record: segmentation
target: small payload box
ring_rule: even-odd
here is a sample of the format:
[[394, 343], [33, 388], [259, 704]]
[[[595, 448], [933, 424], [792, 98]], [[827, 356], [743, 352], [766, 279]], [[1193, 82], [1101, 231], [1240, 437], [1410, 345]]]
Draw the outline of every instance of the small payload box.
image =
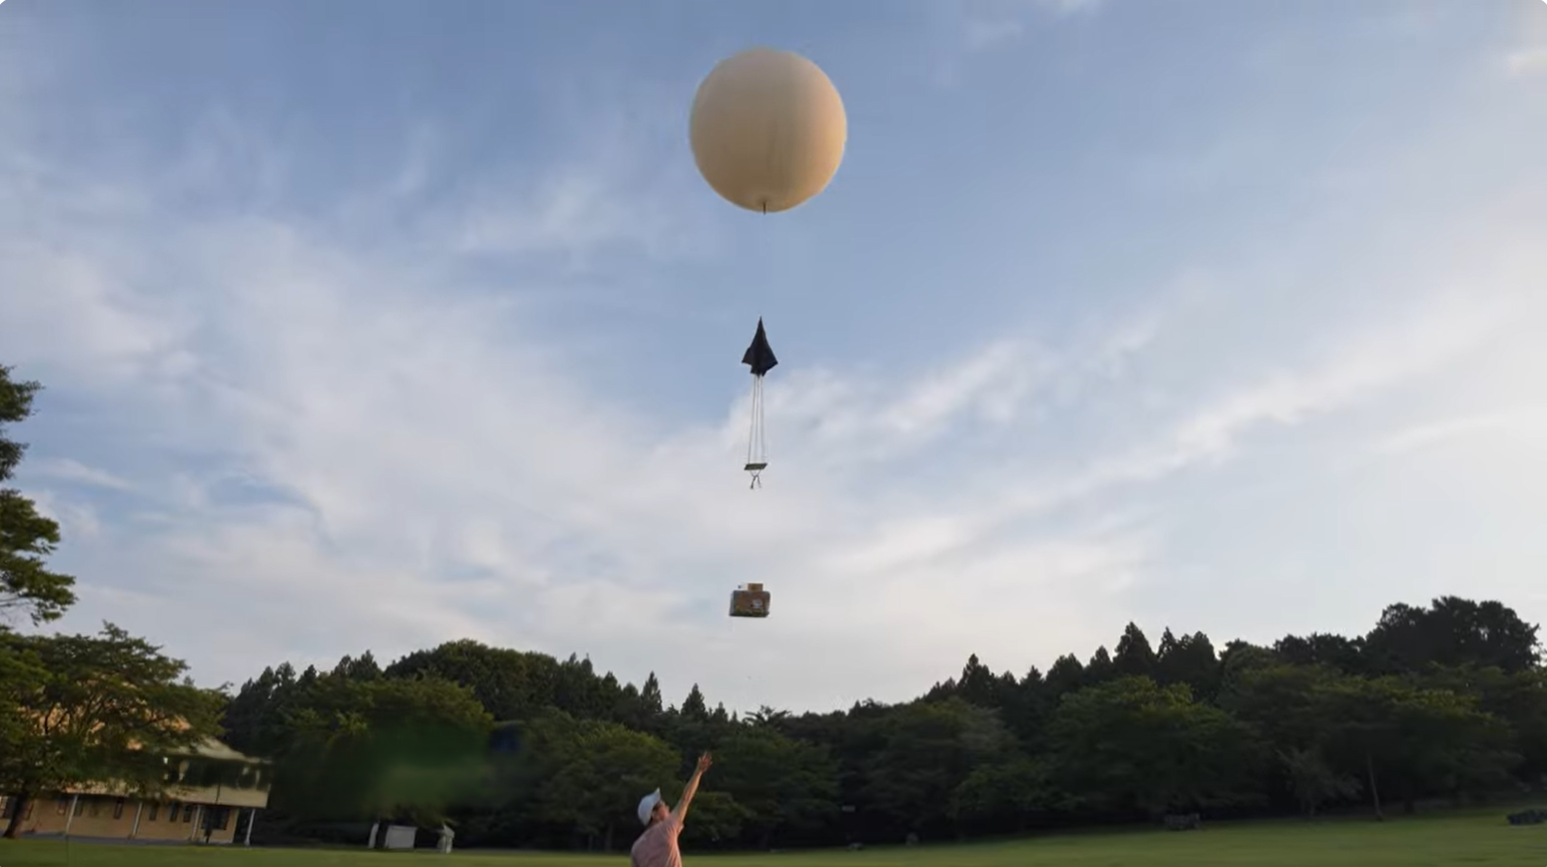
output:
[[762, 584], [756, 583], [750, 583], [732, 592], [729, 614], [733, 617], [765, 617], [769, 615], [770, 593], [764, 590]]

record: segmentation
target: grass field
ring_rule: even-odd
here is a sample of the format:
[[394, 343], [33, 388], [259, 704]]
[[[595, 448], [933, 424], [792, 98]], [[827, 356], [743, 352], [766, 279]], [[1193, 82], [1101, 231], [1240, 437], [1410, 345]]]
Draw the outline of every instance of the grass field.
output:
[[[775, 854], [723, 855], [684, 853], [685, 862], [721, 867], [788, 865], [792, 867], [962, 867], [1199, 867], [1203, 865], [1370, 867], [1423, 867], [1427, 865], [1495, 865], [1517, 867], [1547, 867], [1547, 825], [1512, 827], [1505, 823], [1502, 810], [1402, 818], [1379, 823], [1364, 819], [1307, 823], [1292, 821], [1211, 825], [1199, 832], [1131, 831], [1065, 834], [1012, 842], [870, 849], [860, 852], [833, 850]], [[53, 841], [0, 841], [0, 867], [379, 867], [384, 864], [447, 858], [430, 851], [385, 853], [354, 850], [310, 850], [102, 845]], [[459, 852], [449, 857], [458, 867], [585, 867], [627, 864], [626, 855]]]

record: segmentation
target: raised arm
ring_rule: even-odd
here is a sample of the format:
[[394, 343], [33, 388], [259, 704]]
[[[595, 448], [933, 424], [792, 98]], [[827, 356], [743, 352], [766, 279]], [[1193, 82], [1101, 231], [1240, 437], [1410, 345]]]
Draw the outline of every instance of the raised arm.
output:
[[712, 762], [710, 754], [706, 752], [699, 759], [695, 770], [686, 785], [680, 798], [672, 811], [674, 820], [679, 826], [684, 822], [690, 806], [698, 788], [703, 773], [711, 766]]

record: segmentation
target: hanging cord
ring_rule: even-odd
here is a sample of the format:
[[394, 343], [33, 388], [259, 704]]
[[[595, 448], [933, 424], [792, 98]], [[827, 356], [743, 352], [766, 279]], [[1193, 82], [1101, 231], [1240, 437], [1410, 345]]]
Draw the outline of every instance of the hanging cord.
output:
[[767, 462], [764, 422], [763, 402], [763, 376], [754, 376], [751, 399], [751, 421], [746, 464], [747, 470], [752, 474], [751, 489], [760, 487], [760, 475]]
[[[761, 473], [767, 464], [766, 441], [763, 406], [763, 375], [754, 374], [751, 401], [751, 429], [749, 435], [746, 467], [751, 476], [749, 489], [757, 489], [761, 487]], [[760, 203], [762, 215], [766, 218], [768, 212], [766, 198]], [[760, 232], [760, 238], [765, 236]]]
[[758, 377], [757, 387], [757, 415], [759, 462], [767, 464], [769, 460], [768, 441], [766, 429], [765, 417], [764, 377]]

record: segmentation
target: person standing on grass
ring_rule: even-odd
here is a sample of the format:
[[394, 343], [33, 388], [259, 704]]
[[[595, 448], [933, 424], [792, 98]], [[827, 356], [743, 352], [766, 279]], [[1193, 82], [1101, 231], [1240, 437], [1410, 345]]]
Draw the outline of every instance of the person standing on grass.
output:
[[698, 760], [696, 769], [687, 783], [675, 808], [666, 805], [659, 788], [647, 795], [638, 803], [637, 816], [646, 828], [631, 848], [631, 867], [681, 867], [682, 863], [678, 843], [678, 839], [686, 816], [703, 774], [711, 765], [711, 755], [706, 752]]

